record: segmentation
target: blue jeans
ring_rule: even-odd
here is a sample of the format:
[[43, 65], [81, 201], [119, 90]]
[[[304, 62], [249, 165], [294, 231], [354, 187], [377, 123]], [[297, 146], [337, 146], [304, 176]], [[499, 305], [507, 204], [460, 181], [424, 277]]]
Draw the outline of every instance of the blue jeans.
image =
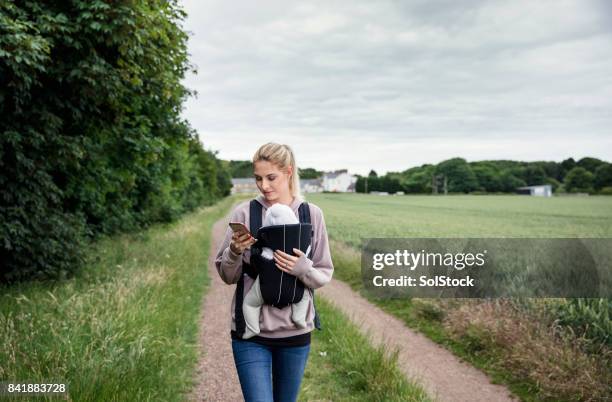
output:
[[253, 342], [233, 339], [232, 344], [233, 354], [245, 402], [292, 402], [296, 401], [311, 345], [292, 347], [270, 347]]

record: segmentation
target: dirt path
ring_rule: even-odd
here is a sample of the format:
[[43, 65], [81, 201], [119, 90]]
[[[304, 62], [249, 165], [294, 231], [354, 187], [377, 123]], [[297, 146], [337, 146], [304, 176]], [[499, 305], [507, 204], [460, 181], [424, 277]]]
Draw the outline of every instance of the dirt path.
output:
[[[382, 342], [390, 348], [399, 348], [399, 366], [405, 374], [423, 385], [430, 395], [443, 402], [480, 401], [516, 401], [505, 386], [492, 384], [486, 375], [472, 366], [462, 362], [453, 354], [422, 335], [408, 328], [398, 319], [386, 313], [366, 300], [344, 283], [334, 280], [318, 291], [318, 295], [327, 299], [356, 323], [363, 333], [369, 334], [376, 345]], [[230, 320], [229, 308], [235, 287], [227, 285], [221, 281], [214, 266], [214, 257], [218, 246], [224, 235], [228, 219], [226, 218], [214, 223], [208, 270], [211, 283], [204, 299], [200, 324], [200, 359], [197, 372], [197, 384], [190, 397], [190, 401], [236, 401], [243, 400], [238, 379], [234, 365], [229, 334]]]
[[500, 401], [517, 401], [505, 386], [493, 385], [485, 374], [472, 366], [461, 361], [452, 353], [420, 334], [405, 326], [403, 322], [372, 304], [341, 281], [333, 280], [317, 292], [346, 315], [360, 328], [363, 333], [368, 333], [375, 344], [383, 343], [391, 349], [399, 348], [398, 360], [401, 369], [409, 377], [414, 379], [424, 387], [431, 397], [435, 397], [440, 401], [458, 402], [463, 401], [481, 401], [485, 402]]
[[204, 298], [200, 323], [200, 334], [199, 338], [200, 352], [200, 358], [197, 371], [197, 385], [190, 396], [190, 401], [243, 401], [241, 390], [234, 363], [229, 332], [230, 328], [230, 308], [235, 286], [229, 286], [221, 280], [214, 266], [214, 260], [218, 246], [222, 240], [229, 220], [225, 218], [216, 222], [212, 231], [211, 248], [208, 267], [208, 274], [211, 279], [210, 286]]

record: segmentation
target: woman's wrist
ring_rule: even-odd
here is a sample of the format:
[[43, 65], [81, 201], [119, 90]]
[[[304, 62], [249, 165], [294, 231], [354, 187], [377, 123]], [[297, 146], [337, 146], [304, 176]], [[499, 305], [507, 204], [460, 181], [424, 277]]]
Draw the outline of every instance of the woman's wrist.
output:
[[231, 242], [229, 247], [231, 252], [237, 255], [241, 255], [242, 253], [242, 251], [237, 251], [233, 246], [233, 242], [232, 244]]
[[293, 275], [299, 278], [308, 272], [312, 266], [313, 262], [309, 258], [304, 255], [303, 255], [299, 257], [294, 266], [292, 272]]

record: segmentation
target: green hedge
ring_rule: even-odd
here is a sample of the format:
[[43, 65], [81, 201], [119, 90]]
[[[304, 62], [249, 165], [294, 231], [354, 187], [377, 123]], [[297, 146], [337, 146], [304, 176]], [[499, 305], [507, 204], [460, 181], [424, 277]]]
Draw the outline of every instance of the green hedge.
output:
[[141, 228], [154, 222], [169, 221], [201, 204], [208, 204], [229, 193], [229, 173], [212, 152], [205, 150], [188, 124], [180, 118], [181, 105], [190, 92], [179, 82], [190, 67], [186, 48], [187, 37], [180, 24], [185, 15], [176, 1], [150, 1], [129, 1], [1, 2], [0, 7], [0, 258], [3, 264], [0, 281], [11, 281], [35, 277], [63, 277], [74, 271], [81, 263], [83, 243], [92, 237]]

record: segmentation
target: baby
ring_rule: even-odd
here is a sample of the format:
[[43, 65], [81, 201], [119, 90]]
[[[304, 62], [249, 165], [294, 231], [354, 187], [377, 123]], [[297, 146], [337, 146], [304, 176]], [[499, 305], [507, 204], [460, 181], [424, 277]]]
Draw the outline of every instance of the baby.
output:
[[[243, 339], [248, 339], [260, 333], [259, 319], [261, 307], [264, 302], [260, 286], [260, 276], [258, 276], [243, 301], [243, 313], [246, 325]], [[279, 203], [276, 203], [268, 209], [262, 227], [277, 225], [299, 224], [299, 221], [290, 207]], [[306, 328], [306, 317], [308, 306], [309, 296], [309, 292], [305, 289], [302, 299], [297, 303], [291, 304], [292, 312], [291, 319], [298, 328]], [[261, 256], [268, 260], [273, 260], [273, 250], [265, 246], [262, 250]], [[307, 255], [310, 250], [310, 245], [305, 254]]]

